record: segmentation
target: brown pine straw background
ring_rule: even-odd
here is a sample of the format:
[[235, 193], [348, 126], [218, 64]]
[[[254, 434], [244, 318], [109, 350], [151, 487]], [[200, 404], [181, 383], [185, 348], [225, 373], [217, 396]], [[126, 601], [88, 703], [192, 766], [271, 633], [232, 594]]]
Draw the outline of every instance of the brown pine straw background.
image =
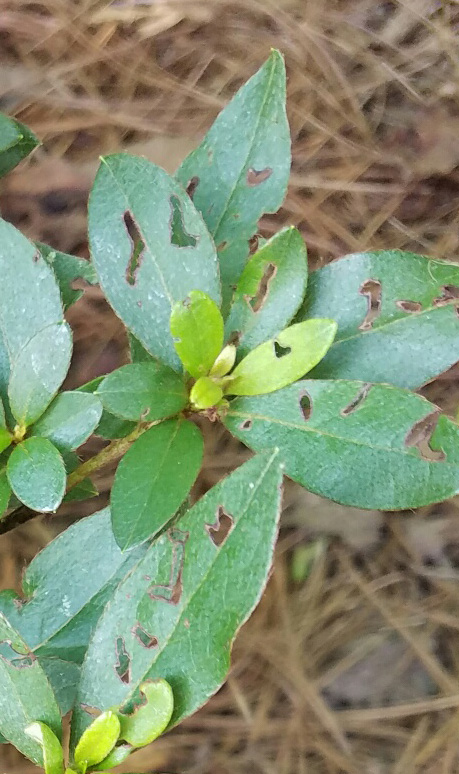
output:
[[[459, 259], [459, 3], [443, 0], [143, 0], [0, 0], [0, 108], [32, 126], [44, 145], [0, 186], [1, 213], [33, 237], [87, 257], [85, 204], [99, 154], [124, 149], [142, 153], [172, 172], [198, 140], [231, 95], [264, 61], [273, 45], [284, 52], [288, 71], [288, 108], [293, 140], [293, 168], [288, 196], [280, 214], [264, 218], [259, 231], [267, 236], [284, 223], [295, 223], [305, 236], [312, 268], [351, 251], [385, 247], [409, 249], [454, 261]], [[458, 499], [419, 511], [392, 515], [341, 508], [288, 483], [275, 569], [260, 607], [238, 636], [229, 681], [207, 706], [150, 747], [137, 753], [120, 771], [165, 772], [173, 774], [443, 774], [459, 772], [459, 514]], [[94, 287], [68, 314], [75, 333], [75, 355], [67, 386], [73, 387], [127, 360], [122, 327]], [[46, 519], [40, 518], [0, 539], [1, 585], [19, 587], [24, 565], [65, 525], [105, 504], [113, 470], [99, 475], [100, 499]], [[207, 447], [205, 468], [196, 488], [198, 496], [248, 455], [217, 427], [204, 424]], [[423, 391], [452, 415], [459, 403], [459, 370], [452, 369]], [[14, 774], [36, 771], [13, 750], [0, 747], [0, 770]], [[292, 557], [310, 547], [310, 572], [302, 582], [292, 580]], [[87, 455], [102, 446], [94, 439], [83, 452]]]

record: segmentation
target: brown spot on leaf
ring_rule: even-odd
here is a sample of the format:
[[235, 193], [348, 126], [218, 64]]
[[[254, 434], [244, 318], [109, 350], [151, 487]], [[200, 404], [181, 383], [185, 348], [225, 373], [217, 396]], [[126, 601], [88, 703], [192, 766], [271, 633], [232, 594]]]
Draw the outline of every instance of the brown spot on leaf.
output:
[[240, 343], [241, 335], [242, 335], [240, 331], [232, 331], [230, 335], [227, 343], [230, 344], [235, 345], [233, 346], [238, 347]]
[[299, 399], [299, 406], [304, 420], [307, 421], [309, 420], [312, 412], [312, 400], [310, 396], [307, 392], [303, 390], [300, 394]]
[[194, 194], [198, 185], [201, 179], [197, 176], [193, 176], [189, 181], [186, 187], [186, 192], [191, 199], [193, 199]]
[[365, 383], [359, 390], [354, 398], [350, 401], [348, 405], [344, 407], [341, 411], [341, 416], [345, 417], [354, 412], [362, 405], [369, 393], [372, 386], [372, 383]]
[[156, 636], [149, 634], [138, 622], [132, 630], [134, 636], [142, 646], [148, 649], [158, 646], [158, 640]]
[[210, 538], [216, 547], [219, 548], [224, 544], [234, 525], [234, 520], [232, 516], [225, 511], [224, 507], [220, 505], [217, 510], [216, 519], [215, 523], [212, 525], [205, 525], [205, 528]]
[[259, 244], [259, 236], [260, 235], [256, 234], [250, 238], [248, 242], [249, 250], [249, 255], [252, 255], [257, 252]]
[[272, 263], [268, 263], [265, 268], [255, 296], [251, 299], [250, 304], [254, 314], [261, 310], [269, 294], [269, 288], [271, 280], [274, 278], [277, 272], [277, 266]]
[[130, 681], [130, 670], [131, 658], [126, 649], [125, 642], [123, 637], [117, 637], [115, 646], [116, 656], [115, 671], [121, 682], [128, 684]]
[[142, 262], [144, 251], [144, 243], [142, 237], [135, 221], [132, 215], [129, 211], [124, 211], [123, 218], [126, 229], [131, 242], [131, 253], [128, 264], [126, 268], [126, 281], [133, 286], [136, 284], [137, 274]]
[[441, 450], [436, 450], [431, 447], [431, 440], [437, 425], [439, 417], [439, 411], [433, 411], [414, 424], [406, 436], [405, 443], [406, 447], [413, 447], [417, 448], [422, 458], [427, 461], [432, 462], [440, 462], [445, 460], [445, 453]]
[[239, 425], [239, 429], [244, 430], [249, 430], [252, 428], [252, 424], [253, 424], [251, 419], [246, 419]]
[[422, 311], [422, 304], [419, 302], [415, 302], [408, 300], [396, 300], [396, 306], [405, 312], [410, 313], [416, 313]]
[[437, 307], [439, 306], [443, 306], [452, 302], [459, 300], [459, 287], [452, 285], [444, 285], [441, 290], [441, 295], [433, 300], [433, 305]]
[[168, 533], [168, 537], [173, 546], [172, 551], [172, 559], [170, 573], [170, 579], [168, 585], [152, 585], [147, 592], [151, 599], [177, 605], [180, 601], [182, 593], [182, 579], [183, 565], [185, 557], [185, 544], [189, 537], [189, 533], [173, 528]]
[[217, 252], [220, 252], [224, 250], [227, 246], [228, 242], [225, 240], [224, 239], [217, 247]]
[[363, 331], [370, 330], [373, 326], [374, 320], [379, 316], [381, 309], [381, 296], [382, 290], [380, 281], [372, 279], [368, 279], [363, 283], [359, 289], [360, 294], [367, 297], [367, 313], [363, 321], [359, 327], [359, 329]]
[[246, 180], [247, 178], [247, 184], [252, 187], [256, 186], [262, 183], [268, 179], [271, 175], [273, 170], [269, 167], [259, 170], [255, 170], [254, 168], [250, 168], [247, 173]]
[[170, 198], [171, 213], [170, 224], [169, 223], [171, 244], [172, 244], [178, 247], [196, 247], [197, 242], [197, 238], [186, 231], [183, 219], [183, 214], [180, 200], [174, 193]]

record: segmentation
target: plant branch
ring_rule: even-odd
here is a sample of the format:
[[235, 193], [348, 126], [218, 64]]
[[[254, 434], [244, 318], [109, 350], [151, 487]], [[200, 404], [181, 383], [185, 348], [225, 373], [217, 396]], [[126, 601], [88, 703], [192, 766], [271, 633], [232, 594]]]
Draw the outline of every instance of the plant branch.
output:
[[[139, 424], [131, 433], [124, 438], [120, 439], [116, 439], [109, 444], [100, 452], [93, 457], [81, 464], [68, 476], [66, 492], [68, 492], [87, 477], [93, 474], [107, 465], [123, 456], [135, 440], [154, 425], [159, 424], [162, 420], [155, 422]], [[36, 517], [39, 513], [25, 506], [21, 506], [8, 513], [0, 522], [0, 535], [4, 534]]]

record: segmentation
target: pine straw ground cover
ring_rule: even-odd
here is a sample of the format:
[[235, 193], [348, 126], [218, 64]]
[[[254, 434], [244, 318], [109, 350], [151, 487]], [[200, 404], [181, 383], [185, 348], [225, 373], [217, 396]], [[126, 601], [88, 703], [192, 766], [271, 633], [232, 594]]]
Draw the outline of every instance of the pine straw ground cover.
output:
[[[312, 267], [361, 248], [399, 247], [457, 261], [459, 233], [459, 5], [451, 0], [271, 0], [116, 0], [0, 0], [0, 107], [26, 121], [45, 142], [30, 164], [7, 178], [0, 193], [1, 212], [32, 236], [85, 256], [85, 204], [98, 153], [125, 148], [141, 152], [172, 171], [209, 124], [231, 93], [261, 64], [272, 45], [284, 51], [289, 75], [289, 104], [294, 160], [290, 191], [281, 214], [264, 219], [260, 232], [267, 235], [282, 222], [295, 223], [305, 235]], [[183, 774], [394, 774], [459, 772], [459, 507], [454, 501], [415, 513], [388, 515], [343, 509], [289, 485], [275, 570], [261, 607], [239, 635], [230, 680], [209, 705], [127, 765], [137, 771], [167, 771]], [[93, 288], [70, 313], [77, 344], [69, 386], [74, 386], [117, 366], [126, 355], [119, 324]], [[62, 525], [75, 517], [75, 508], [57, 517], [32, 523], [0, 539], [0, 573], [3, 586], [19, 585], [22, 568]], [[196, 495], [241, 461], [237, 444], [208, 426], [207, 462]], [[459, 403], [459, 371], [454, 369], [424, 389], [427, 395], [451, 413]], [[291, 580], [292, 556], [303, 546], [310, 546], [310, 573], [302, 583]], [[15, 774], [33, 771], [13, 750], [1, 748], [0, 769]], [[111, 473], [107, 470], [98, 481], [104, 503]]]

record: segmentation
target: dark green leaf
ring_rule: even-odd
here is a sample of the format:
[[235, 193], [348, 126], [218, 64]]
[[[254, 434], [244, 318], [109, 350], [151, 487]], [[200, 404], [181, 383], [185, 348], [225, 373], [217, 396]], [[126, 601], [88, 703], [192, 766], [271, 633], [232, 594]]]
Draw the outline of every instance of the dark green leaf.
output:
[[[128, 712], [133, 700], [139, 700], [138, 688], [146, 680], [165, 679], [172, 687], [175, 705], [172, 723], [177, 723], [204, 703], [221, 685], [227, 674], [233, 639], [260, 599], [271, 564], [280, 506], [280, 487], [282, 475], [276, 454], [270, 453], [250, 460], [212, 489], [167, 532], [152, 544], [144, 558], [119, 587], [111, 605], [107, 606], [94, 632], [83, 668], [78, 697], [73, 717], [73, 736], [76, 740], [90, 720], [82, 705], [103, 709], [123, 704], [123, 711]], [[100, 679], [100, 664], [104, 664], [104, 680]]]
[[138, 438], [122, 459], [117, 469], [111, 497], [112, 523], [114, 534], [119, 546], [124, 550], [142, 542], [158, 533], [173, 516], [190, 491], [201, 466], [203, 451], [203, 439], [198, 427], [190, 422], [179, 419], [171, 419], [151, 428]]
[[393, 510], [417, 507], [453, 496], [459, 490], [459, 427], [424, 398], [390, 386], [349, 381], [304, 380], [268, 396], [234, 400], [224, 423], [232, 433], [255, 451], [278, 447], [288, 476], [319, 495], [359, 508]]
[[339, 326], [335, 343], [313, 374], [316, 378], [357, 379], [374, 382], [388, 382], [400, 387], [415, 390], [459, 360], [459, 320], [457, 309], [459, 302], [459, 265], [394, 250], [371, 253], [358, 253], [339, 260], [313, 273], [310, 277], [306, 301], [297, 319], [302, 320], [324, 314], [336, 320]]
[[65, 716], [73, 707], [80, 675], [80, 667], [78, 664], [53, 657], [43, 657], [39, 656], [39, 662], [44, 671], [53, 690], [62, 716]]
[[[98, 495], [98, 491], [89, 477], [88, 477], [68, 491], [63, 499], [63, 502], [79, 501], [88, 499]], [[64, 462], [67, 476], [77, 468], [81, 464], [79, 456], [74, 451], [63, 451], [62, 455]]]
[[73, 450], [82, 445], [90, 436], [99, 423], [102, 412], [102, 403], [96, 395], [79, 391], [60, 393], [53, 401], [44, 414], [31, 429], [32, 435], [48, 438], [61, 452]]
[[66, 472], [63, 460], [59, 452], [47, 438], [31, 437], [17, 445], [12, 452], [7, 465], [7, 474], [9, 483], [14, 493], [22, 503], [34, 510], [41, 512], [55, 512], [61, 502], [64, 495], [66, 482]]
[[12, 491], [8, 481], [7, 475], [6, 468], [0, 469], [0, 517], [4, 514], [8, 507]]
[[77, 279], [82, 279], [92, 285], [97, 284], [97, 276], [94, 268], [90, 261], [68, 254], [58, 251], [45, 244], [37, 242], [36, 244], [41, 254], [53, 271], [59, 286], [63, 305], [66, 310], [69, 307], [79, 299], [84, 291], [73, 289], [72, 282]]
[[236, 395], [255, 395], [273, 392], [295, 381], [308, 372], [322, 359], [332, 343], [336, 332], [336, 324], [333, 320], [321, 319], [313, 319], [287, 327], [276, 338], [259, 345], [245, 357], [231, 374], [232, 379], [225, 392]]
[[25, 126], [19, 122], [0, 113], [0, 177], [2, 177], [15, 167], [39, 145], [39, 141], [31, 131]]
[[[201, 217], [178, 183], [161, 169], [145, 159], [124, 154], [104, 157], [96, 178], [89, 205], [89, 236], [94, 264], [102, 287], [113, 308], [127, 326], [152, 355], [175, 369], [180, 369], [180, 362], [174, 349], [169, 327], [169, 321], [172, 307], [192, 290], [203, 290], [219, 303], [220, 297], [218, 270], [215, 248]], [[177, 237], [177, 217], [181, 228], [181, 239]]]
[[183, 163], [176, 174], [182, 185], [193, 189], [192, 200], [202, 215], [217, 246], [221, 271], [224, 306], [225, 310], [231, 298], [233, 286], [237, 283], [249, 253], [249, 241], [256, 231], [260, 217], [265, 213], [278, 211], [285, 195], [290, 171], [290, 139], [285, 107], [286, 82], [284, 61], [279, 52], [273, 51], [265, 64], [240, 90], [218, 117], [201, 144]]
[[[137, 422], [133, 421], [124, 420], [116, 416], [105, 410], [103, 410], [101, 418], [97, 427], [94, 432], [97, 435], [105, 439], [111, 440], [125, 437], [131, 433], [137, 425]], [[105, 377], [100, 376], [85, 384], [78, 388], [78, 391], [95, 393]]]
[[260, 344], [274, 337], [288, 325], [303, 300], [307, 281], [307, 263], [306, 248], [300, 233], [295, 228], [291, 227], [279, 232], [254, 254], [245, 267], [239, 280], [225, 327], [226, 339], [238, 342], [238, 356], [243, 356]]
[[128, 337], [130, 354], [130, 358], [131, 362], [135, 363], [144, 362], [155, 362], [153, 356], [149, 353], [132, 333], [128, 332]]
[[35, 721], [45, 722], [60, 739], [62, 733], [60, 712], [48, 680], [38, 661], [30, 656], [29, 647], [5, 616], [1, 613], [0, 618], [0, 732], [6, 738], [19, 750], [39, 766], [43, 766], [43, 755], [41, 746], [26, 733], [25, 728]]
[[19, 354], [31, 339], [40, 331], [63, 321], [63, 313], [59, 290], [52, 271], [38, 252], [36, 247], [11, 225], [0, 219], [0, 395], [5, 401], [10, 371], [10, 364], [15, 362]]
[[130, 363], [116, 370], [103, 379], [97, 390], [97, 394], [106, 410], [115, 415], [124, 419], [133, 420], [155, 421], [179, 413], [186, 405], [188, 401], [187, 391], [183, 379], [178, 374], [168, 367], [154, 362]]
[[197, 378], [207, 375], [223, 347], [224, 323], [219, 308], [211, 298], [201, 291], [191, 291], [185, 299], [173, 306], [170, 322], [170, 328], [174, 341], [175, 348], [186, 370], [193, 377]]

